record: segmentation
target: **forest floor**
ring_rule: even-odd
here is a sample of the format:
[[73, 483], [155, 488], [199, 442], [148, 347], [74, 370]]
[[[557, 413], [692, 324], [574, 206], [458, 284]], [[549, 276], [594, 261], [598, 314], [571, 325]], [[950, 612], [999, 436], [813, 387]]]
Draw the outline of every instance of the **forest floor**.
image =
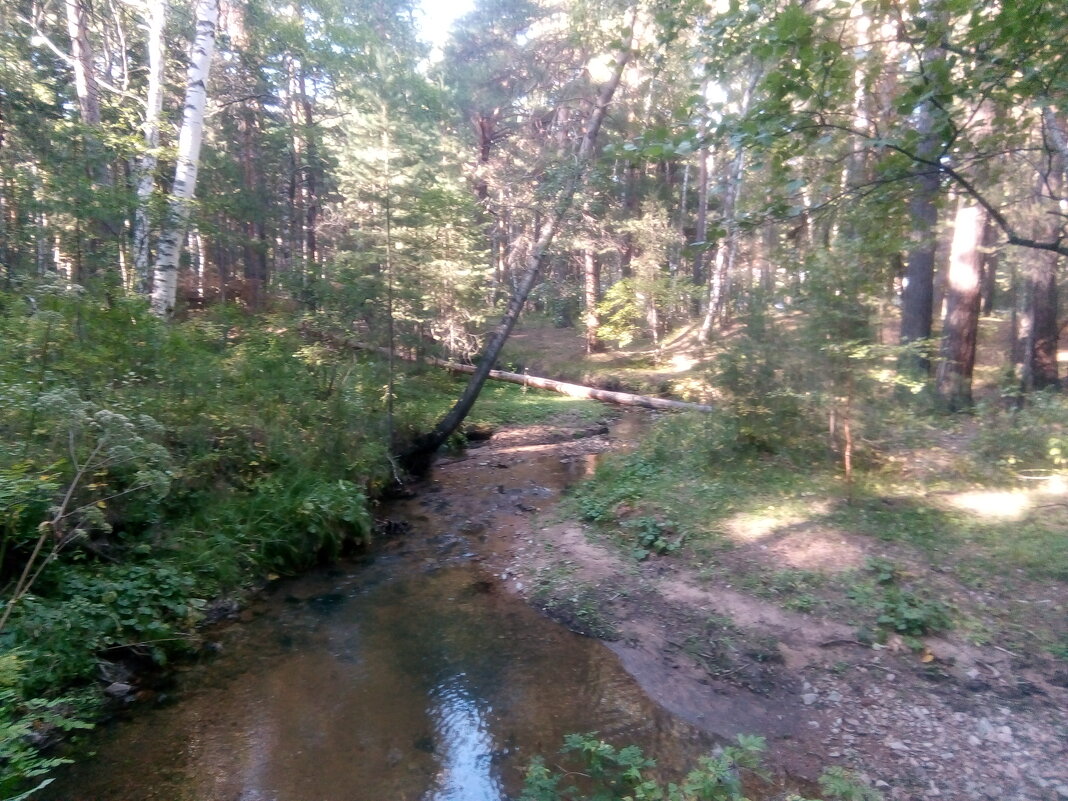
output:
[[[496, 501], [456, 492], [454, 513], [495, 534], [483, 545], [488, 566], [507, 586], [574, 629], [605, 640], [655, 700], [692, 723], [727, 739], [746, 732], [766, 736], [772, 766], [809, 779], [831, 764], [847, 765], [890, 799], [1068, 799], [1068, 585], [1015, 558], [1011, 539], [1017, 531], [1024, 540], [1038, 523], [1047, 543], [1068, 541], [1068, 488], [1053, 479], [1015, 487], [987, 487], [970, 476], [956, 484], [936, 483], [974, 431], [957, 425], [897, 458], [916, 487], [933, 478], [924, 507], [943, 511], [949, 524], [973, 517], [982, 520], [949, 542], [931, 545], [910, 537], [883, 537], [875, 528], [925, 524], [925, 517], [901, 496], [864, 497], [861, 510], [842, 513], [843, 499], [813, 484], [787, 502], [757, 503], [717, 521], [715, 539], [689, 539], [673, 552], [634, 556], [634, 526], [658, 524], [671, 512], [670, 501], [644, 506], [642, 501], [618, 503], [596, 524], [582, 522], [574, 499], [550, 500], [522, 467], [532, 454], [550, 455], [577, 478], [587, 476], [601, 453], [632, 447], [583, 421], [562, 418], [549, 425], [507, 427], [462, 459], [444, 462], [434, 472], [444, 489], [498, 484]], [[892, 624], [912, 616], [947, 616], [931, 634], [900, 635], [877, 623], [883, 615]], [[564, 334], [549, 330], [554, 357], [566, 352]], [[536, 353], [533, 335], [518, 343]], [[553, 377], [551, 364], [537, 366]]]

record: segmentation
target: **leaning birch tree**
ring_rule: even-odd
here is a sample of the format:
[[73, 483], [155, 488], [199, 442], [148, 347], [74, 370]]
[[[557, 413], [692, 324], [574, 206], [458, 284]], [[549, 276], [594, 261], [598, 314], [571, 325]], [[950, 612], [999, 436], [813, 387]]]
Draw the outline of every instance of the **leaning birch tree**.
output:
[[457, 402], [429, 433], [420, 436], [402, 456], [406, 467], [417, 471], [427, 466], [434, 453], [462, 423], [478, 398], [480, 392], [541, 273], [544, 261], [559, 231], [572, 209], [574, 198], [582, 186], [589, 168], [596, 158], [596, 144], [602, 125], [625, 70], [633, 55], [634, 30], [636, 21], [633, 17], [625, 34], [623, 45], [615, 54], [611, 73], [599, 90], [587, 119], [574, 163], [568, 166], [568, 171], [550, 209], [546, 211], [536, 237], [524, 259], [525, 274], [513, 294], [503, 317], [479, 357], [477, 367]]
[[174, 309], [177, 291], [177, 271], [182, 242], [188, 225], [196, 185], [207, 95], [207, 83], [214, 49], [219, 16], [219, 0], [199, 0], [196, 12], [196, 33], [187, 74], [187, 82], [174, 179], [169, 197], [164, 227], [160, 236], [153, 278], [151, 305], [154, 313], [162, 317], [169, 317]]

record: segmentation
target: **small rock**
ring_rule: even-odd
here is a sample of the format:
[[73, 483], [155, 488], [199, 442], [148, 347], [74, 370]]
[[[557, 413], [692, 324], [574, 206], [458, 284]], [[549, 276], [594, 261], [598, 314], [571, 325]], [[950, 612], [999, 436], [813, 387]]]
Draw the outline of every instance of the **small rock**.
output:
[[1055, 791], [1060, 798], [1064, 799], [1068, 799], [1068, 785], [1062, 785], [1056, 786]]
[[129, 684], [122, 682], [113, 682], [104, 689], [105, 694], [114, 698], [120, 698], [130, 694], [134, 688]]
[[974, 734], [968, 736], [968, 744], [973, 747], [977, 747], [981, 745], [981, 739]]
[[801, 696], [802, 700], [805, 705], [811, 705], [817, 702], [818, 698], [818, 694], [814, 693], [806, 693]]
[[828, 700], [833, 703], [839, 703], [842, 699], [842, 695], [836, 691], [832, 691], [827, 696]]
[[904, 742], [894, 740], [887, 743], [888, 747], [893, 750], [901, 752], [908, 751], [908, 746], [903, 743]]

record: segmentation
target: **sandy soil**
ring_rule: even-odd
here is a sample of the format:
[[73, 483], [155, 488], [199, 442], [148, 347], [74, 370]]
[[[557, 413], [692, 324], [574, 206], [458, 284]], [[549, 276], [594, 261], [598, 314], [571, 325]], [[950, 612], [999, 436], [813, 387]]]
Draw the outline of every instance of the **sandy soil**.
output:
[[[711, 577], [698, 560], [679, 554], [636, 562], [574, 521], [562, 519], [557, 506], [561, 486], [592, 471], [598, 452], [625, 446], [626, 432], [603, 433], [598, 427], [564, 421], [554, 425], [507, 429], [462, 457], [438, 463], [431, 480], [449, 504], [459, 533], [468, 537], [502, 585], [579, 631], [603, 637], [655, 701], [715, 735], [760, 734], [769, 739], [769, 762], [776, 768], [810, 779], [831, 763], [848, 766], [891, 799], [991, 799], [1027, 801], [1068, 798], [1068, 674], [1053, 661], [1035, 659], [994, 646], [976, 647], [952, 636], [926, 639], [918, 652], [893, 639], [881, 647], [859, 642], [854, 628], [839, 620], [789, 610], [742, 590], [719, 570]], [[846, 532], [799, 526], [753, 549], [777, 549], [778, 558], [806, 569], [833, 569], [863, 562], [873, 543]], [[744, 547], [731, 558], [748, 559]]]

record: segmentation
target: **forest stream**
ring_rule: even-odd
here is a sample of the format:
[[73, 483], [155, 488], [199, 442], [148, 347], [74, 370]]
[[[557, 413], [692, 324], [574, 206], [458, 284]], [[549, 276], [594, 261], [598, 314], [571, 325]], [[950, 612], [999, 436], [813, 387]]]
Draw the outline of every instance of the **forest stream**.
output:
[[[524, 768], [537, 753], [553, 758], [567, 733], [596, 731], [614, 743], [639, 743], [667, 773], [679, 774], [715, 745], [710, 737], [652, 702], [608, 647], [546, 618], [518, 597], [482, 563], [498, 532], [553, 504], [566, 486], [594, 466], [596, 453], [567, 454], [568, 441], [517, 446], [521, 455], [509, 464], [480, 461], [478, 448], [440, 466], [414, 498], [391, 502], [378, 510], [401, 533], [379, 544], [364, 559], [323, 568], [300, 578], [275, 582], [244, 616], [252, 619], [210, 632], [218, 642], [218, 656], [180, 670], [175, 703], [139, 713], [96, 734], [96, 756], [71, 768], [44, 793], [52, 801], [132, 801], [137, 798], [176, 801], [335, 801], [359, 799], [493, 801], [517, 794]], [[634, 438], [645, 426], [646, 414], [628, 413], [601, 441]]]

